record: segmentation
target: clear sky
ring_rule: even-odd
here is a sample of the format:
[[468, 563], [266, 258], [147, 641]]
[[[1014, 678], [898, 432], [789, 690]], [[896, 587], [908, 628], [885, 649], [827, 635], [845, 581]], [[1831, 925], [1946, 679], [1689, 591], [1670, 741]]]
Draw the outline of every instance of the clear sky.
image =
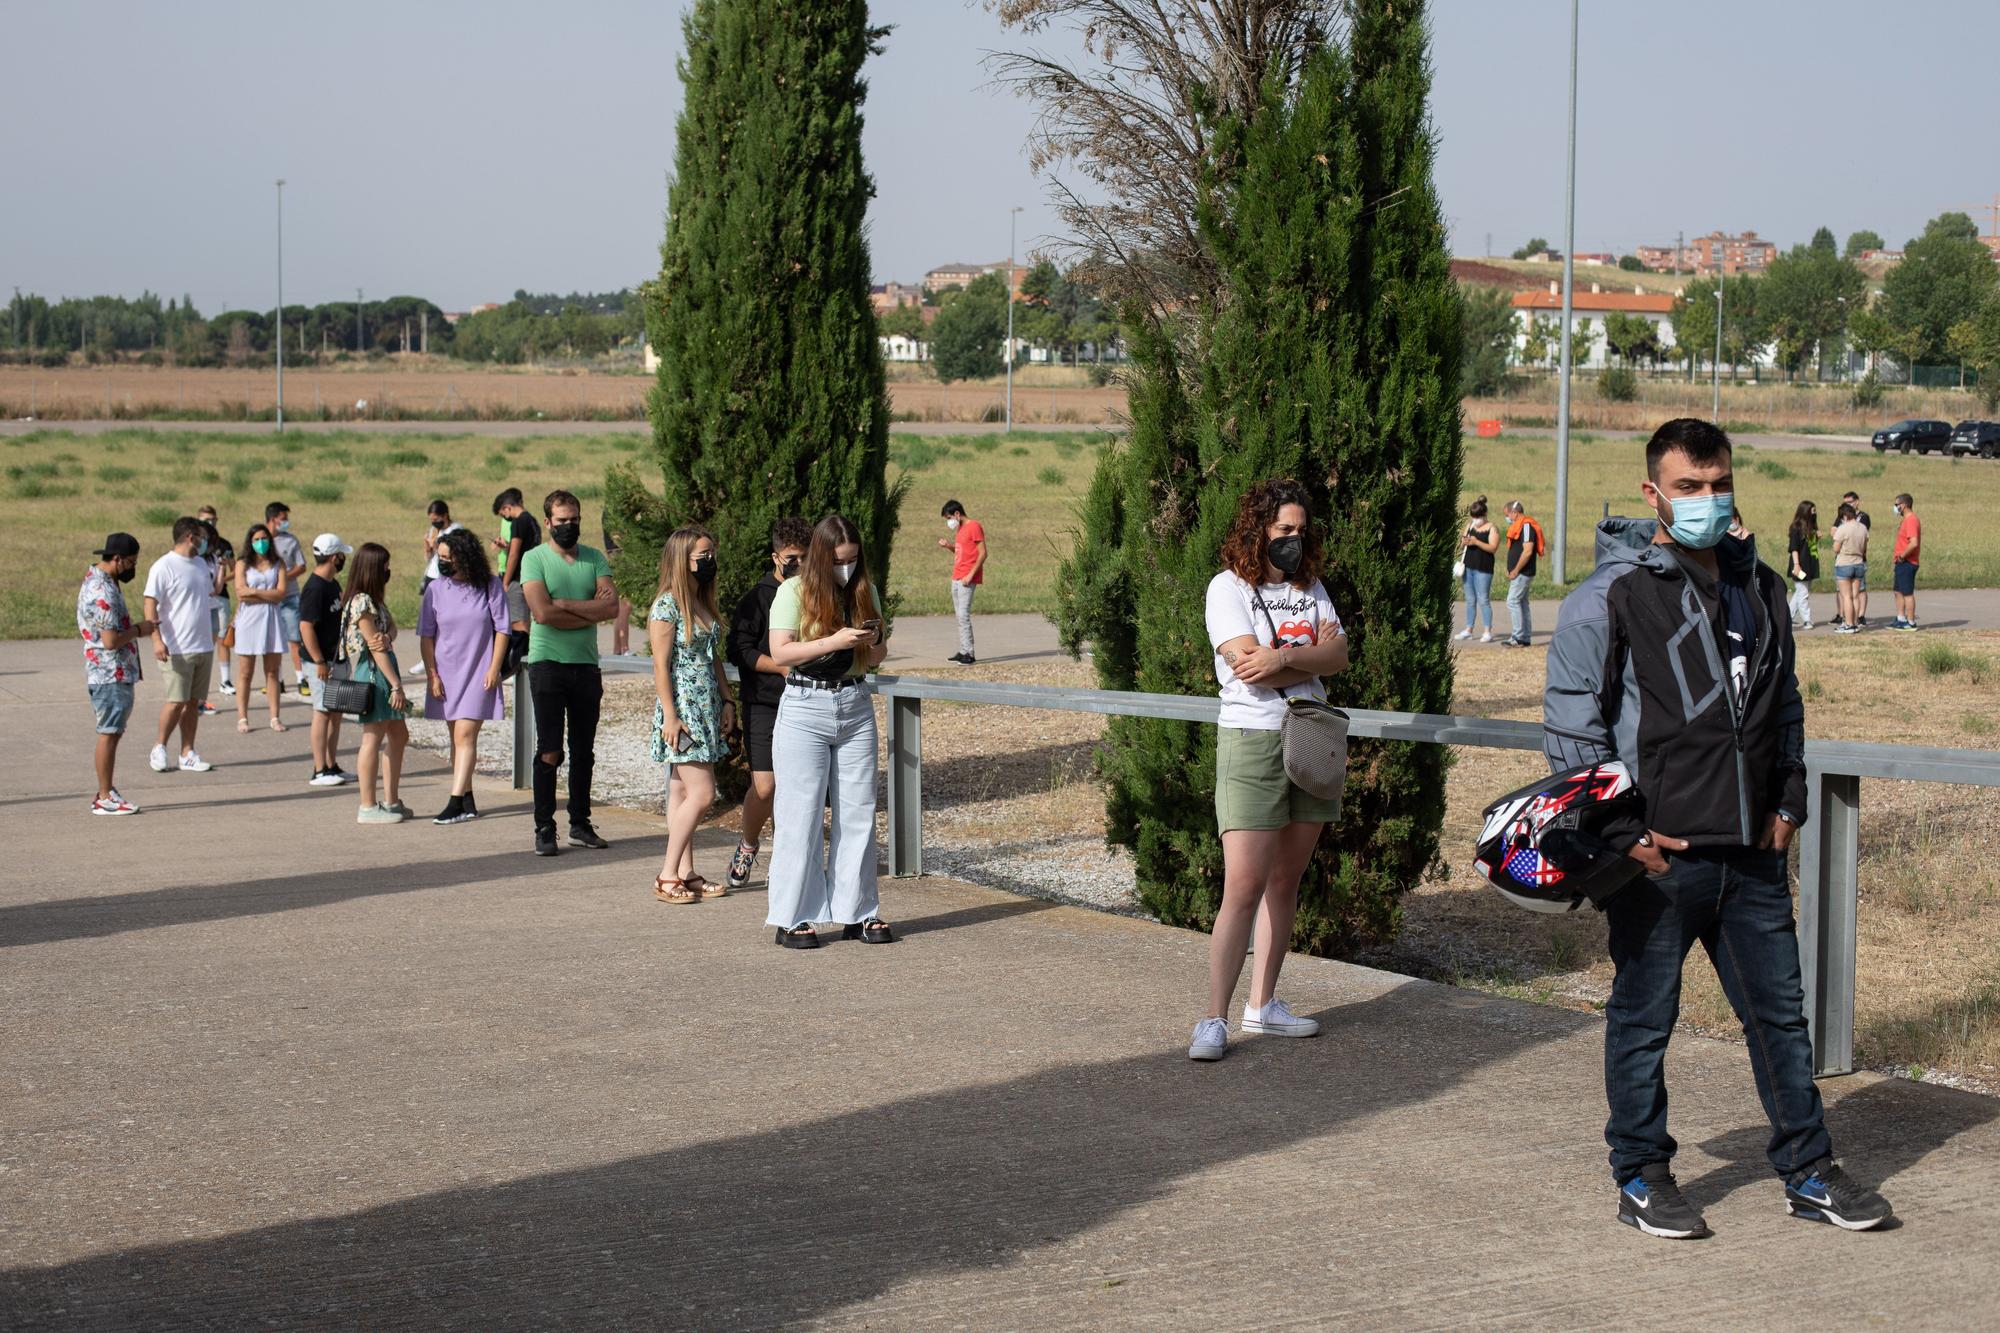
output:
[[[313, 7], [233, 0], [8, 0], [3, 30], [10, 58], [0, 80], [0, 282], [49, 295], [191, 293], [204, 312], [273, 300], [275, 178], [286, 177], [286, 296], [291, 303], [417, 293], [454, 309], [528, 290], [591, 290], [627, 286], [655, 269], [676, 113], [680, 4], [673, 0], [573, 0], [565, 5], [499, 0], [358, 0]], [[1823, 222], [1841, 236], [1866, 225], [1900, 245], [1937, 212], [1989, 200], [1999, 188], [2000, 5], [1991, 0], [1917, 0], [1899, 7], [1851, 0], [1679, 0], [1674, 5], [1584, 0], [1580, 90], [1577, 249], [1618, 251], [1715, 229], [1751, 229], [1789, 245]], [[938, 263], [1004, 258], [1010, 206], [1021, 205], [1021, 253], [1047, 239], [1055, 220], [1020, 150], [1032, 109], [991, 84], [980, 57], [1009, 39], [980, 5], [959, 0], [877, 0], [876, 19], [897, 29], [869, 71], [866, 153], [879, 190], [870, 221], [876, 277], [913, 280]], [[1535, 234], [1561, 240], [1568, 5], [1559, 0], [1435, 0], [1438, 179], [1458, 252], [1508, 251]]]

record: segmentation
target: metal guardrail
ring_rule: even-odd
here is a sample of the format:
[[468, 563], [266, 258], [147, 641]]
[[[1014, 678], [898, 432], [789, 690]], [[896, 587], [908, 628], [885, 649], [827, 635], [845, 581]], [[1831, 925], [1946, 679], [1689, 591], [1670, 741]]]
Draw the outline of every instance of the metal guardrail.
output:
[[[1799, 922], [1804, 989], [1817, 1076], [1852, 1073], [1861, 779], [2000, 787], [2000, 752], [1810, 740], [1806, 747], [1809, 819], [1800, 833]], [[888, 865], [893, 877], [922, 875], [922, 706], [925, 701], [1170, 719], [1213, 725], [1219, 717], [1219, 699], [877, 674], [863, 686], [886, 701]], [[1348, 709], [1352, 737], [1540, 752], [1543, 728], [1535, 723], [1485, 718]], [[523, 671], [516, 679], [514, 698], [514, 786], [526, 788], [535, 737]], [[605, 672], [651, 672], [651, 657], [628, 654], [603, 658]]]

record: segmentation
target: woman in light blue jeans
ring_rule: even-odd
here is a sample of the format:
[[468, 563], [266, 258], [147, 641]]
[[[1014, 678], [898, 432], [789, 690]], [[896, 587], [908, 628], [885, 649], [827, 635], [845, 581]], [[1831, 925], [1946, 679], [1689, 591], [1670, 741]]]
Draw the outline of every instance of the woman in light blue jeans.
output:
[[1469, 524], [1461, 536], [1461, 559], [1464, 565], [1463, 588], [1466, 606], [1465, 629], [1456, 636], [1459, 640], [1469, 639], [1475, 628], [1476, 619], [1483, 615], [1484, 632], [1480, 642], [1491, 642], [1493, 615], [1491, 600], [1495, 555], [1499, 541], [1499, 532], [1487, 519], [1487, 499], [1482, 493], [1468, 508]]
[[[893, 930], [880, 916], [875, 843], [877, 729], [872, 699], [858, 682], [885, 654], [880, 613], [856, 527], [837, 514], [817, 524], [800, 573], [782, 584], [772, 600], [769, 623], [770, 657], [789, 672], [774, 727], [772, 753], [775, 793], [767, 920], [779, 945], [796, 949], [818, 948], [817, 922], [842, 925], [844, 938], [873, 943], [893, 942]], [[822, 839], [822, 812], [831, 807], [831, 842]]]

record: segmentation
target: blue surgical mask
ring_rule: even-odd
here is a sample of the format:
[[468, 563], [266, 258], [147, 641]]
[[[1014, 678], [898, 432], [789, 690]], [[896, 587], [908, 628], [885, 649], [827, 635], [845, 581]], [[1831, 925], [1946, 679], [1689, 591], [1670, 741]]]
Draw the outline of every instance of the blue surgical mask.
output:
[[1732, 493], [1715, 493], [1707, 495], [1671, 499], [1672, 520], [1667, 526], [1669, 534], [1678, 545], [1689, 549], [1705, 549], [1714, 547], [1729, 531], [1734, 511]]

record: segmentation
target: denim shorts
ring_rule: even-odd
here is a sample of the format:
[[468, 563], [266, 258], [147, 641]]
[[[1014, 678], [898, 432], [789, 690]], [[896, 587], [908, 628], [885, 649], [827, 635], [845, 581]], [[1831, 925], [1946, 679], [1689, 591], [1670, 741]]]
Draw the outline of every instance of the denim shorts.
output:
[[108, 682], [87, 685], [95, 716], [96, 732], [102, 735], [122, 735], [126, 729], [133, 705], [135, 690], [131, 682]]
[[289, 597], [279, 604], [279, 615], [285, 643], [297, 645], [301, 643], [300, 623], [301, 618], [300, 601], [297, 597]]
[[1867, 566], [1863, 564], [1835, 566], [1834, 575], [1836, 580], [1856, 582], [1860, 591], [1867, 591]]

